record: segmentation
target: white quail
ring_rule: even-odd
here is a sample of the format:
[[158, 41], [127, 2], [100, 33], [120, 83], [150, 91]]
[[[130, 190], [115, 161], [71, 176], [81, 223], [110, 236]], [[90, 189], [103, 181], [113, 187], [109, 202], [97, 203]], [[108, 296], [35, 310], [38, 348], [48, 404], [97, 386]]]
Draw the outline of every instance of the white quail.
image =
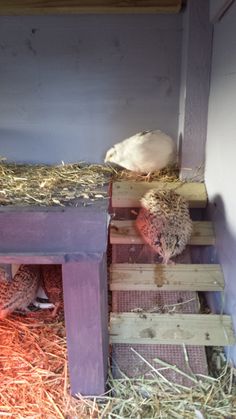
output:
[[140, 173], [148, 174], [174, 163], [176, 159], [176, 149], [174, 141], [167, 135], [159, 130], [153, 130], [145, 131], [138, 133], [133, 136], [118, 143], [108, 150], [105, 157], [105, 162], [115, 163], [126, 169]]

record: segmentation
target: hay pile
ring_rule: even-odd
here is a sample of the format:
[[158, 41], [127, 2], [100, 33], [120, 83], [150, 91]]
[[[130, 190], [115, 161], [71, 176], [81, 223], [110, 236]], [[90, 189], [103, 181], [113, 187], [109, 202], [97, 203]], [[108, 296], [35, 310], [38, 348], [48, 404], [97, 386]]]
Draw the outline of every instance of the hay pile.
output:
[[148, 182], [154, 181], [173, 182], [179, 180], [179, 169], [177, 165], [173, 166], [169, 166], [165, 168], [158, 171], [156, 171], [150, 174], [150, 176], [145, 175], [127, 170], [121, 170], [115, 171], [114, 167], [113, 169], [114, 173], [113, 175], [113, 179], [116, 180], [121, 181], [119, 180], [139, 181], [137, 182], [150, 181]]
[[89, 199], [90, 201], [107, 198], [107, 190], [103, 188], [109, 181], [113, 170], [108, 167], [100, 165], [71, 164], [56, 166], [5, 163], [5, 161], [0, 161], [0, 205], [8, 205], [25, 206], [29, 205], [46, 206], [53, 206], [57, 205], [64, 206], [76, 206], [79, 199], [85, 201]]
[[[42, 206], [77, 206], [79, 201], [84, 205], [96, 200], [108, 198], [108, 188], [106, 186], [112, 180], [131, 180], [144, 181], [146, 177], [126, 170], [117, 170], [109, 166], [94, 164], [91, 165], [83, 163], [69, 164], [64, 164], [57, 166], [23, 164], [7, 163], [4, 159], [0, 159], [0, 205], [29, 206], [27, 205]], [[178, 175], [177, 168], [168, 168], [152, 174], [149, 180], [160, 180], [169, 181], [176, 180]]]
[[[191, 389], [169, 382], [162, 374], [163, 369], [172, 368], [180, 374], [185, 374], [173, 366], [167, 364], [158, 359], [156, 369], [150, 365], [150, 379], [139, 378], [135, 379], [129, 379], [123, 374], [121, 379], [114, 380], [110, 372], [108, 383], [110, 390], [105, 396], [92, 400], [78, 395], [78, 399], [71, 398], [69, 392], [69, 386], [67, 366], [65, 329], [63, 318], [52, 321], [46, 311], [40, 311], [26, 317], [14, 314], [0, 323], [0, 417], [19, 419], [30, 419], [34, 418], [47, 419], [57, 419], [122, 418], [146, 419], [163, 418], [195, 418], [196, 413], [201, 412], [205, 418], [236, 418], [236, 389], [233, 382], [235, 371], [226, 364], [222, 366], [218, 378], [197, 376], [189, 372], [189, 376], [194, 385]], [[137, 359], [148, 362], [133, 350]]]
[[26, 317], [14, 315], [0, 322], [0, 417], [10, 417], [16, 419], [38, 418], [42, 419], [57, 418], [71, 418], [76, 416], [79, 418], [86, 418], [88, 413], [86, 403], [76, 402], [71, 398], [69, 392], [66, 343], [64, 322], [60, 320], [51, 321], [48, 315], [44, 312], [38, 312]]

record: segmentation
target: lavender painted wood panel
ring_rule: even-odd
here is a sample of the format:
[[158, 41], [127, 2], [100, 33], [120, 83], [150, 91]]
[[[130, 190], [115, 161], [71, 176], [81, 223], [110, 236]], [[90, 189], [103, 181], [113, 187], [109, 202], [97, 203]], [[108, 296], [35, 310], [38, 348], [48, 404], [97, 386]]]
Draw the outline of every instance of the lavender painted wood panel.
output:
[[0, 81], [0, 137], [1, 155], [13, 161], [23, 162], [55, 163], [80, 161], [103, 162], [105, 151], [115, 143], [139, 131], [159, 128], [177, 139], [182, 19], [182, 15], [103, 15], [58, 16], [0, 16], [0, 36], [1, 40], [0, 57], [1, 76]]
[[104, 393], [107, 375], [108, 353], [108, 316], [106, 254], [101, 254], [98, 262], [69, 263], [62, 266], [66, 329], [71, 389], [73, 396], [77, 393], [85, 395], [98, 395]]
[[[221, 264], [225, 280], [225, 290], [223, 299], [217, 294], [208, 296], [208, 301], [210, 305], [216, 312], [220, 313], [223, 306], [223, 311], [232, 316], [236, 332], [236, 283], [235, 279], [236, 267], [236, 196], [235, 192], [236, 174], [235, 156], [236, 152], [236, 131], [235, 116], [236, 94], [236, 47], [235, 38], [236, 16], [236, 2], [234, 2], [228, 11], [218, 23], [214, 25], [213, 53], [212, 62], [211, 83], [208, 120], [208, 134], [206, 152], [206, 184], [210, 203], [209, 211], [215, 227], [217, 255]], [[227, 348], [227, 354], [236, 366], [236, 344], [232, 347]]]
[[13, 211], [0, 211], [0, 253], [35, 253], [39, 252], [46, 253], [62, 253], [91, 252], [89, 253], [105, 251], [107, 244], [107, 229], [108, 217], [106, 209], [90, 208], [82, 208], [65, 209], [54, 211], [47, 211], [39, 209], [38, 211], [29, 210]]
[[202, 180], [204, 177], [205, 153], [205, 148], [207, 125], [208, 105], [210, 78], [212, 39], [212, 27], [209, 21], [209, 0], [188, 0], [184, 20], [184, 30], [182, 48], [182, 73], [180, 103], [179, 133], [180, 139], [180, 153], [181, 179], [191, 179]]
[[[0, 253], [0, 263], [3, 264], [63, 264], [73, 262], [80, 262], [85, 260], [88, 261], [95, 261], [99, 259], [101, 253], [94, 253], [83, 251], [79, 252], [74, 253], [61, 253], [59, 252], [54, 254], [50, 253], [18, 253], [18, 254], [10, 252], [5, 254]], [[11, 265], [4, 265], [5, 270]]]

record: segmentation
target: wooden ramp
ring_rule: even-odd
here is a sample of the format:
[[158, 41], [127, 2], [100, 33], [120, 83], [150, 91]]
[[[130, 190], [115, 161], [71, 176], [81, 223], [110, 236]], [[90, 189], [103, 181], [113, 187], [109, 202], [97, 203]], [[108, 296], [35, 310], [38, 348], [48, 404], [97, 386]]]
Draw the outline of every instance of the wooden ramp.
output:
[[[113, 310], [110, 323], [110, 339], [117, 362], [130, 375], [136, 370], [129, 351], [131, 347], [139, 348], [143, 355], [151, 362], [156, 353], [161, 358], [177, 365], [182, 369], [186, 367], [183, 355], [183, 344], [187, 347], [191, 354], [190, 365], [196, 373], [207, 373], [207, 365], [204, 347], [213, 345], [226, 346], [234, 344], [235, 340], [231, 318], [225, 315], [199, 314], [198, 291], [224, 291], [224, 279], [220, 265], [214, 264], [191, 264], [190, 251], [187, 252], [189, 256], [181, 263], [166, 266], [162, 264], [150, 263], [151, 256], [143, 263], [128, 263], [127, 248], [135, 250], [139, 246], [145, 244], [135, 227], [135, 221], [127, 218], [133, 208], [140, 208], [140, 199], [147, 190], [153, 188], [172, 189], [186, 198], [191, 208], [202, 210], [207, 206], [207, 197], [205, 185], [201, 183], [161, 182], [139, 182], [123, 181], [114, 183], [112, 189], [112, 205], [114, 214], [117, 208], [120, 219], [113, 219], [110, 225], [110, 242], [114, 251], [112, 262], [110, 266], [109, 283], [112, 292]], [[212, 223], [207, 221], [193, 221], [193, 231], [189, 244], [189, 249], [195, 246], [215, 246], [215, 237]], [[117, 248], [123, 256], [117, 264]], [[172, 306], [172, 310], [166, 313], [166, 307]], [[155, 313], [155, 305], [161, 309]]]

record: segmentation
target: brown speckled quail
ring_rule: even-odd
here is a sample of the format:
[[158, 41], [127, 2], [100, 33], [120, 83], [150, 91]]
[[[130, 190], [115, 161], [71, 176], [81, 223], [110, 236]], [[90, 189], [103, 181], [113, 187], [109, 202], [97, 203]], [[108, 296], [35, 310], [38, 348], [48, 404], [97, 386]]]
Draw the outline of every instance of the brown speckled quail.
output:
[[63, 309], [63, 293], [62, 278], [62, 274], [61, 265], [42, 265], [42, 285], [44, 290], [48, 297], [49, 301], [55, 305], [54, 309], [51, 316], [55, 317], [60, 309]]
[[188, 204], [185, 199], [173, 191], [171, 190], [166, 190], [152, 189], [147, 192], [141, 200], [141, 208], [136, 221], [136, 226], [146, 243], [152, 247], [152, 249], [162, 257], [163, 263], [167, 264], [172, 257], [176, 256], [182, 252], [186, 246], [191, 236], [192, 228], [192, 222], [190, 218]]
[[25, 310], [31, 302], [35, 299], [36, 295], [40, 282], [40, 267], [37, 265], [20, 265], [19, 269], [14, 276], [12, 281], [0, 281], [0, 319], [5, 318], [9, 314], [16, 310]]

